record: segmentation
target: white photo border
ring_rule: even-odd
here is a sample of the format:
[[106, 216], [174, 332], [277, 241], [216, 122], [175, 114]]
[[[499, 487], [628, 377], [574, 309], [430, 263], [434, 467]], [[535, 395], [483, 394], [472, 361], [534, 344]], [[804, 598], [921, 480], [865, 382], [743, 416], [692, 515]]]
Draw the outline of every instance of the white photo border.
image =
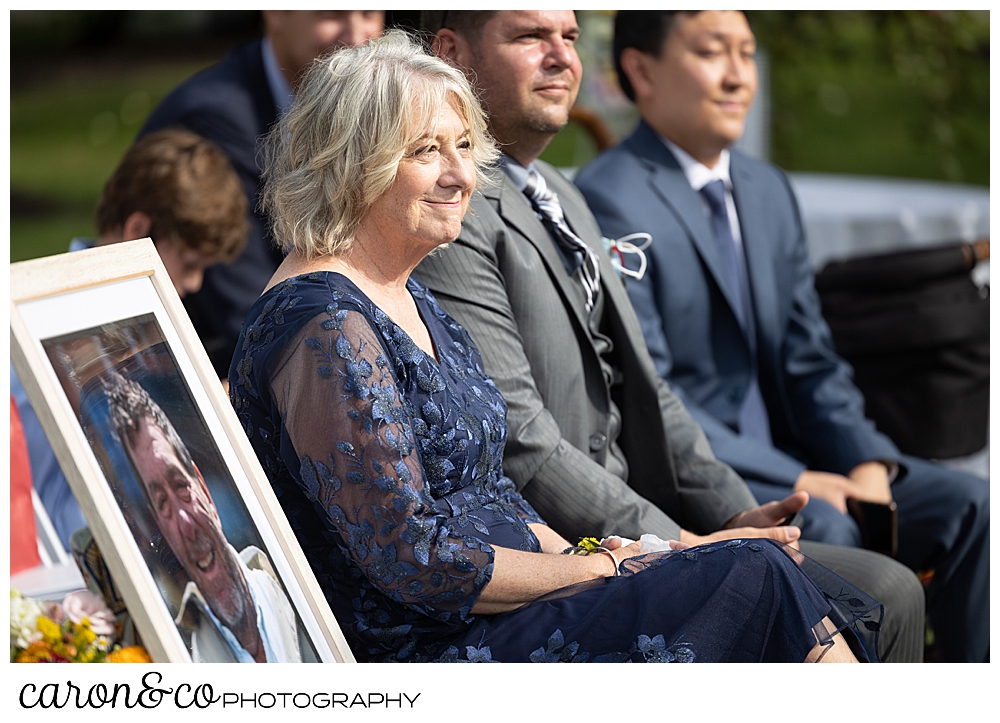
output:
[[191, 657], [132, 534], [45, 351], [41, 341], [83, 330], [153, 314], [182, 376], [281, 579], [322, 662], [354, 662], [354, 658], [262, 470], [150, 239], [130, 242], [12, 264], [10, 268], [11, 292], [11, 359], [101, 550], [115, 553], [103, 555], [151, 657], [157, 662], [191, 662]]

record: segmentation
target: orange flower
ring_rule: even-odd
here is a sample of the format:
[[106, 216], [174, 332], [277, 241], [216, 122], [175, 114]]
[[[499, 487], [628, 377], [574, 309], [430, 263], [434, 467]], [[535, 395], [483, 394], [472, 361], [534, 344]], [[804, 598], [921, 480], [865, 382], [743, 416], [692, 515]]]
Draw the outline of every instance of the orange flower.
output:
[[109, 663], [149, 663], [153, 662], [151, 658], [146, 651], [141, 645], [132, 645], [120, 649], [109, 654], [105, 660]]
[[32, 643], [25, 649], [20, 652], [15, 659], [16, 663], [68, 663], [70, 660], [59, 654], [47, 643], [43, 641], [37, 641]]

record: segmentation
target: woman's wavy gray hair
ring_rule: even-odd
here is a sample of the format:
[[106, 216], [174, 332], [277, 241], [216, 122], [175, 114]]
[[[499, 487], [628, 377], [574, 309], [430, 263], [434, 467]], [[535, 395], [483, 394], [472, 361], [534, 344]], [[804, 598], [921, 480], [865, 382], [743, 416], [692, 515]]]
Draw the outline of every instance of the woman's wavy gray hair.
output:
[[407, 149], [434, 131], [439, 113], [450, 100], [470, 127], [471, 154], [479, 183], [485, 182], [484, 172], [500, 155], [488, 132], [484, 110], [463, 73], [432, 54], [417, 40], [401, 30], [393, 30], [363, 46], [343, 49], [315, 61], [305, 75], [294, 103], [266, 139], [262, 207], [270, 216], [274, 237], [286, 252], [296, 249], [310, 259], [318, 255], [333, 255], [348, 251], [361, 220], [375, 201], [394, 183], [398, 165]]

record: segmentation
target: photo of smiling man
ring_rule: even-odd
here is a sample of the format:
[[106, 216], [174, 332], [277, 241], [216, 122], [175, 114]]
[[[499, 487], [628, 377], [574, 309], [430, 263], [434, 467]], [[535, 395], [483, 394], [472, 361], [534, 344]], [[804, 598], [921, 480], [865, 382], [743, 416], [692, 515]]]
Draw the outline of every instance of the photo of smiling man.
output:
[[112, 426], [130, 462], [154, 520], [167, 545], [188, 577], [175, 622], [190, 635], [191, 654], [194, 662], [302, 662], [295, 613], [265, 553], [252, 544], [238, 552], [226, 539], [217, 509], [199, 468], [163, 410], [139, 384], [114, 372], [106, 388]]

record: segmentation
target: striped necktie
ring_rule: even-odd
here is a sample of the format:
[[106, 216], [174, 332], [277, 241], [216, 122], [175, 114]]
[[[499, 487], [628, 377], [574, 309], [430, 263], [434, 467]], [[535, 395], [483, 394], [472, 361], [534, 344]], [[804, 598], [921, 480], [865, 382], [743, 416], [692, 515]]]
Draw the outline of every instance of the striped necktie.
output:
[[543, 221], [569, 261], [568, 269], [571, 275], [579, 281], [583, 288], [586, 296], [586, 308], [589, 313], [594, 306], [600, 287], [600, 278], [597, 254], [580, 239], [570, 228], [566, 222], [557, 195], [547, 187], [545, 180], [537, 170], [531, 169], [524, 193], [531, 202], [537, 216]]

